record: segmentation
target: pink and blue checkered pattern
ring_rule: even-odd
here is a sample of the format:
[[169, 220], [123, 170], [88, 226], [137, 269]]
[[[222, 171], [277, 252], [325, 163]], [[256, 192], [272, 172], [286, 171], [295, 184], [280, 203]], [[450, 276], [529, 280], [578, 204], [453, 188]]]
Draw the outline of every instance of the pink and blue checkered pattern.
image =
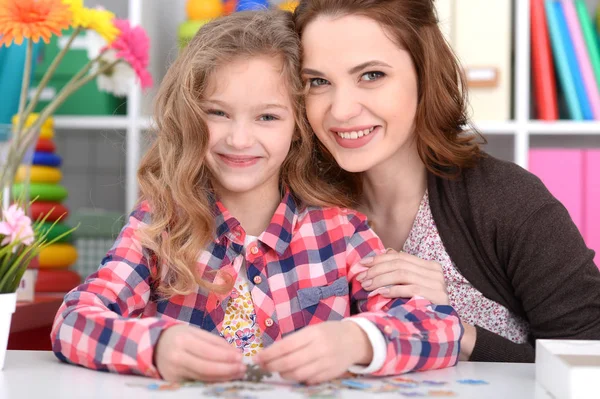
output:
[[[286, 193], [265, 232], [260, 235], [255, 248], [242, 248], [246, 233], [220, 202], [215, 203], [216, 231], [214, 239], [199, 256], [197, 265], [199, 274], [209, 281], [214, 281], [215, 272], [230, 274], [235, 281], [240, 270], [246, 271], [259, 326], [266, 346], [308, 325], [351, 317], [361, 317], [370, 320], [381, 330], [388, 344], [385, 364], [374, 375], [391, 375], [417, 370], [437, 369], [454, 365], [457, 361], [462, 330], [457, 314], [451, 307], [434, 305], [423, 298], [390, 299], [375, 295], [369, 298], [355, 277], [366, 268], [358, 263], [361, 259], [384, 252], [383, 244], [367, 224], [365, 217], [354, 211], [336, 208], [298, 207], [292, 195]], [[148, 203], [142, 203], [130, 216], [129, 221], [104, 259], [98, 271], [86, 279], [84, 283], [67, 294], [54, 322], [51, 336], [54, 351], [59, 359], [95, 369], [160, 377], [153, 362], [153, 352], [161, 331], [179, 323], [192, 325], [218, 335], [223, 321], [229, 295], [220, 295], [198, 288], [196, 292], [167, 299], [161, 298], [152, 290], [157, 283], [151, 276], [161, 275], [156, 259], [140, 242], [140, 229], [150, 221], [151, 213]], [[351, 316], [351, 307], [358, 313]]]

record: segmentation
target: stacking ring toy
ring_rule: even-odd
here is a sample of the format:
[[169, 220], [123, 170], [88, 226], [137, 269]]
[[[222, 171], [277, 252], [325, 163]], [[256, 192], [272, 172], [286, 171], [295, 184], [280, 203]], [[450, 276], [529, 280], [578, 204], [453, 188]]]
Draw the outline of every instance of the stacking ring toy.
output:
[[57, 154], [44, 152], [34, 152], [33, 157], [32, 164], [35, 165], [45, 166], [56, 167], [60, 166], [62, 161], [60, 157]]
[[[29, 186], [29, 198], [41, 201], [47, 201], [60, 202], [64, 200], [68, 195], [66, 188], [61, 185], [40, 183], [31, 183]], [[17, 183], [13, 185], [13, 194], [14, 198], [20, 198], [25, 194], [23, 184], [21, 183]]]
[[56, 151], [56, 147], [54, 143], [51, 139], [44, 139], [40, 138], [37, 142], [36, 144], [35, 151], [46, 152], [52, 153]]
[[46, 222], [54, 222], [58, 220], [63, 220], [67, 218], [69, 212], [67, 208], [63, 205], [59, 203], [55, 202], [38, 201], [34, 201], [30, 207], [31, 214], [32, 220], [40, 220], [46, 217]]
[[[53, 240], [65, 233], [69, 231], [71, 228], [70, 226], [60, 223], [55, 224], [52, 228], [52, 223], [44, 222], [46, 223], [36, 223], [36, 228], [39, 228], [40, 234], [45, 234], [47, 233], [46, 237], [46, 241], [48, 242]], [[68, 234], [58, 242], [72, 242], [72, 234]]]
[[[41, 166], [35, 165], [30, 167], [30, 182], [35, 183], [46, 183], [55, 184], [61, 181], [62, 177], [61, 169], [45, 166]], [[26, 178], [27, 171], [26, 167], [20, 166], [17, 172], [15, 180], [17, 182], [23, 182]]]
[[39, 270], [38, 273], [35, 285], [35, 292], [68, 292], [77, 286], [81, 283], [81, 277], [75, 272], [71, 270]]
[[[28, 117], [24, 122], [24, 126], [27, 127], [31, 127], [37, 120], [40, 114], [36, 113], [31, 113]], [[52, 117], [48, 117], [42, 124], [41, 127], [42, 129], [53, 130], [54, 124], [54, 120]], [[16, 126], [18, 122], [19, 115], [14, 115], [12, 119], [12, 124]]]
[[41, 250], [39, 256], [39, 265], [40, 269], [65, 269], [77, 261], [77, 250], [73, 245], [64, 243], [51, 245]]
[[49, 127], [42, 126], [40, 130], [40, 134], [39, 137], [43, 139], [50, 139], [54, 138], [54, 130], [51, 128], [47, 128]]

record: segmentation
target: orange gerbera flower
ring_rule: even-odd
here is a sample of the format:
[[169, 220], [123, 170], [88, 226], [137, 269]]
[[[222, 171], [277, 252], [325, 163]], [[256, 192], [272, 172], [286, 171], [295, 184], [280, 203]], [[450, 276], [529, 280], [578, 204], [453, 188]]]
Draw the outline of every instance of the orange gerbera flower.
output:
[[22, 44], [24, 39], [30, 39], [37, 43], [41, 37], [48, 44], [52, 34], [61, 35], [62, 30], [69, 28], [72, 21], [72, 14], [68, 5], [63, 4], [61, 0], [0, 0], [0, 46], [4, 45], [9, 46], [13, 41], [18, 45]]

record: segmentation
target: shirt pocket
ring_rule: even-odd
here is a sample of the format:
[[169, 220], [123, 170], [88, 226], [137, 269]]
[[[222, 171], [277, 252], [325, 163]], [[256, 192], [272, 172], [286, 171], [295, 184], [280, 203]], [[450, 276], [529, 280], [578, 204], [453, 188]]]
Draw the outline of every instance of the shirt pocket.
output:
[[349, 316], [349, 283], [345, 276], [339, 278], [327, 286], [311, 287], [300, 289], [297, 293], [299, 304], [304, 320], [305, 325], [317, 324], [326, 321], [340, 320]]

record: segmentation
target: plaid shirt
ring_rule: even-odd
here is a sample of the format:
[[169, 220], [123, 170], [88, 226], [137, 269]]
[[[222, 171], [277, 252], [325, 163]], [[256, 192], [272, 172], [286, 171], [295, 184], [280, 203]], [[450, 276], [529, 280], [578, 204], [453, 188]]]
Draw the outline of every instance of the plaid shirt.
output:
[[[214, 280], [214, 271], [229, 273], [235, 280], [245, 257], [247, 276], [252, 285], [250, 290], [265, 347], [308, 325], [351, 317], [368, 318], [383, 334], [387, 346], [385, 363], [374, 375], [391, 375], [410, 371], [443, 368], [457, 363], [462, 328], [457, 315], [451, 307], [434, 305], [422, 298], [390, 299], [375, 295], [369, 298], [355, 277], [366, 269], [358, 261], [385, 251], [382, 242], [368, 226], [364, 216], [346, 209], [310, 207], [300, 210], [291, 195], [285, 194], [268, 227], [259, 237], [257, 243], [244, 251], [245, 231], [220, 202], [216, 203], [216, 237], [201, 254], [197, 264], [199, 274], [208, 280]], [[218, 295], [199, 288], [192, 294], [161, 300], [152, 290], [154, 283], [150, 272], [159, 270], [155, 260], [140, 243], [139, 230], [150, 221], [151, 213], [148, 203], [142, 203], [133, 213], [96, 273], [87, 278], [84, 283], [67, 294], [54, 322], [51, 337], [55, 354], [61, 360], [96, 369], [160, 377], [153, 362], [153, 351], [161, 332], [166, 328], [181, 323], [193, 325], [219, 335], [229, 295]], [[356, 305], [360, 315], [350, 316], [351, 305]]]

